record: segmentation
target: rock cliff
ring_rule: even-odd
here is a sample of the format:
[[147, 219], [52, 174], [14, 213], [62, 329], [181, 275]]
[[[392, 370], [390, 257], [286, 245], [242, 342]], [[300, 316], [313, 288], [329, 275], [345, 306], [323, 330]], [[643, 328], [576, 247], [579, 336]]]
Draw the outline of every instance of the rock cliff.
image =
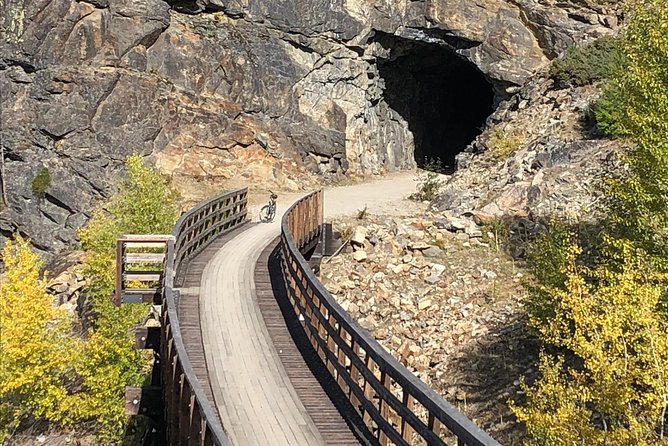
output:
[[[408, 168], [436, 154], [449, 161], [475, 137], [488, 114], [548, 61], [573, 43], [611, 32], [617, 25], [617, 14], [596, 4], [521, 0], [417, 0], [329, 0], [280, 2], [267, 0], [88, 0], [5, 0], [0, 3], [0, 140], [4, 153], [3, 183], [6, 202], [0, 215], [0, 241], [17, 231], [31, 237], [36, 248], [52, 254], [76, 243], [76, 229], [85, 222], [96, 202], [112, 191], [123, 160], [134, 151], [144, 154], [169, 175], [229, 182], [262, 180], [278, 187], [299, 188], [296, 179], [302, 171], [326, 177]], [[31, 181], [44, 166], [51, 177], [44, 193], [35, 194]]]

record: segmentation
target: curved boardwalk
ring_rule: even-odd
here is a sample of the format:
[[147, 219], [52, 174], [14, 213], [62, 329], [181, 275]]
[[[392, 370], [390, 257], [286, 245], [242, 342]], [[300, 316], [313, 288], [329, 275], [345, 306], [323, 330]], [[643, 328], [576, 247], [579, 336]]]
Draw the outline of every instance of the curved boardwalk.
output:
[[[298, 445], [353, 444], [352, 436], [319, 429], [306, 407], [319, 410], [314, 401], [300, 400], [300, 391], [311, 382], [304, 364], [293, 356], [289, 341], [271, 324], [266, 323], [266, 293], [261, 293], [259, 302], [255, 280], [256, 264], [268, 245], [279, 235], [281, 213], [289, 206], [291, 200], [281, 200], [279, 204], [279, 213], [274, 222], [252, 226], [225, 243], [211, 258], [203, 269], [199, 289], [199, 303], [202, 338], [211, 389], [223, 424], [232, 442], [237, 446], [254, 445]], [[380, 206], [385, 211], [388, 202], [396, 201], [414, 191], [415, 183], [412, 176], [402, 175], [391, 178], [326, 191], [324, 212], [328, 215], [353, 212], [367, 205], [371, 213]], [[306, 381], [295, 380], [295, 375], [305, 376]], [[270, 332], [275, 336], [281, 339], [272, 339]], [[283, 349], [281, 342], [288, 342]], [[298, 374], [292, 367], [300, 369]]]

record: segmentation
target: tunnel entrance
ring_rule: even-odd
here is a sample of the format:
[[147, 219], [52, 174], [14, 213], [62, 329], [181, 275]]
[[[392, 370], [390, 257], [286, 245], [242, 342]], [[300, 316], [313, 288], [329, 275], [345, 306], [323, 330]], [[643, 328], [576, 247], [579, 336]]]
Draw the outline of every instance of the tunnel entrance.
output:
[[453, 50], [438, 44], [422, 42], [382, 33], [378, 33], [375, 40], [391, 52], [388, 59], [378, 59], [379, 74], [385, 81], [384, 100], [406, 120], [414, 138], [415, 146], [414, 156], [418, 166], [423, 167], [431, 160], [440, 160], [444, 171], [454, 171], [455, 157], [480, 133], [486, 119], [493, 112], [494, 98], [494, 88], [476, 67], [456, 54]]

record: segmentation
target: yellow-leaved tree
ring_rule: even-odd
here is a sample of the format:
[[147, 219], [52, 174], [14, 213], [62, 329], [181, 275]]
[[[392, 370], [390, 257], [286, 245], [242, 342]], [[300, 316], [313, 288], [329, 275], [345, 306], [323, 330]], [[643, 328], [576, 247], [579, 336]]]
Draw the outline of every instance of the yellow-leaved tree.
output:
[[145, 165], [142, 156], [134, 155], [127, 160], [128, 175], [116, 194], [93, 217], [88, 226], [79, 233], [87, 255], [85, 274], [88, 282], [87, 291], [94, 314], [93, 327], [83, 338], [72, 332], [72, 320], [62, 311], [54, 307], [52, 298], [46, 291], [46, 278], [40, 275], [41, 262], [38, 255], [32, 251], [28, 242], [18, 237], [16, 242], [8, 241], [2, 256], [6, 272], [0, 283], [0, 444], [23, 423], [45, 420], [63, 425], [78, 425], [95, 434], [99, 444], [126, 444], [128, 439], [129, 421], [124, 412], [124, 388], [129, 385], [141, 385], [147, 378], [151, 363], [147, 352], [135, 352], [132, 329], [148, 312], [147, 305], [130, 305], [117, 308], [110, 301], [114, 285], [115, 241], [123, 233], [169, 233], [178, 216], [177, 196], [159, 172]]
[[61, 422], [65, 420], [73, 402], [68, 390], [72, 385], [75, 374], [74, 365], [77, 361], [77, 354], [80, 350], [80, 341], [71, 335], [71, 319], [66, 313], [53, 305], [53, 297], [46, 292], [46, 278], [40, 275], [41, 261], [38, 255], [32, 251], [29, 242], [19, 237], [14, 241], [7, 241], [2, 254], [6, 272], [0, 283], [0, 445], [22, 423], [38, 420]]
[[567, 253], [565, 288], [544, 286], [542, 291], [552, 297], [554, 312], [550, 318], [531, 320], [545, 342], [554, 348], [541, 352], [540, 370], [543, 376], [533, 387], [523, 386], [528, 398], [527, 407], [513, 407], [518, 419], [525, 422], [531, 438], [526, 444], [545, 446], [589, 445], [593, 446], [652, 445], [668, 444], [668, 429], [666, 417], [668, 405], [668, 320], [657, 310], [665, 288], [665, 277], [653, 272], [643, 255], [627, 243], [620, 248], [623, 252], [621, 267], [601, 265], [591, 270], [575, 261], [582, 249], [573, 244]]

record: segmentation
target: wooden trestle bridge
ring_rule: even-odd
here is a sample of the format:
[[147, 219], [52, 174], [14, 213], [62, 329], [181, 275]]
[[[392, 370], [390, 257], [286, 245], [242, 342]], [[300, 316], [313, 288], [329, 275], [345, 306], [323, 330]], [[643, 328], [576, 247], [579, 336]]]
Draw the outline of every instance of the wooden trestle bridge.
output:
[[[225, 193], [193, 208], [179, 219], [171, 235], [125, 236], [118, 241], [116, 303], [150, 302], [161, 305], [161, 327], [137, 329], [136, 348], [154, 348], [161, 366], [159, 381], [165, 408], [158, 415], [165, 422], [169, 445], [262, 445], [441, 445], [498, 446], [497, 442], [406, 369], [349, 316], [319, 282], [308, 259], [317, 258], [323, 248], [323, 191], [315, 192], [300, 199], [276, 222], [258, 224], [247, 222], [247, 189]], [[148, 411], [140, 400], [151, 390], [127, 388], [125, 405], [131, 413]], [[129, 288], [138, 281], [148, 286]]]

